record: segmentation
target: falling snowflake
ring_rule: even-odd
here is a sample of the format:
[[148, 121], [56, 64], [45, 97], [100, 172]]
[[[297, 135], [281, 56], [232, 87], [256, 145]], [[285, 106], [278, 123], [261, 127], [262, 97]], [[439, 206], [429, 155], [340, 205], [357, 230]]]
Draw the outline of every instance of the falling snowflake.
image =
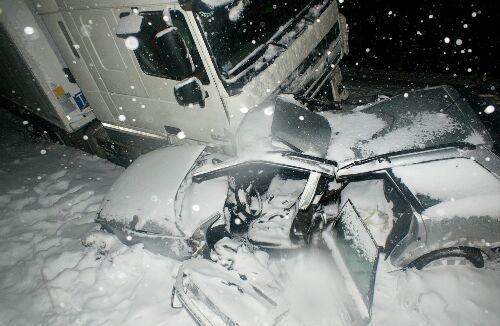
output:
[[489, 114], [493, 113], [495, 111], [495, 107], [493, 105], [489, 105], [484, 109], [484, 113]]
[[271, 116], [273, 114], [274, 110], [272, 107], [268, 107], [264, 109], [264, 114], [268, 116]]
[[133, 36], [129, 36], [125, 41], [125, 46], [130, 50], [136, 50], [139, 46], [139, 42], [137, 38]]
[[27, 26], [24, 28], [24, 32], [26, 35], [30, 35], [34, 34], [35, 31], [33, 27], [29, 26]]

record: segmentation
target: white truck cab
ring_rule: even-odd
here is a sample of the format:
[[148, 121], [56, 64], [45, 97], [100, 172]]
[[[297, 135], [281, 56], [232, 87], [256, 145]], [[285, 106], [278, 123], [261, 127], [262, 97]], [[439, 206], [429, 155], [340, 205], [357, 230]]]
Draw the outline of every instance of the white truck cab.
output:
[[217, 0], [107, 0], [95, 1], [73, 0], [35, 0], [36, 8], [98, 119], [114, 139], [133, 136], [171, 143], [181, 138], [210, 143], [229, 141], [245, 113], [279, 93], [294, 93], [312, 98], [323, 86], [332, 90], [334, 101], [341, 98], [337, 86], [342, 82], [338, 62], [348, 51], [345, 19], [339, 15], [336, 0], [291, 0], [287, 1]]

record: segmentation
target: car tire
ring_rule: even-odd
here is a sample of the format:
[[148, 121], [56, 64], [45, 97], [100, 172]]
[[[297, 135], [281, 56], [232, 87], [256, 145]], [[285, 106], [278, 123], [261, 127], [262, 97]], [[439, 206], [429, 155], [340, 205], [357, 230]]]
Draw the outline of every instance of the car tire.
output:
[[484, 261], [482, 252], [480, 249], [472, 247], [461, 247], [455, 247], [442, 249], [428, 253], [416, 259], [407, 266], [409, 268], [415, 268], [419, 270], [437, 266], [436, 262], [442, 261], [442, 265], [457, 265], [457, 261], [461, 265], [468, 263], [477, 268], [484, 268]]

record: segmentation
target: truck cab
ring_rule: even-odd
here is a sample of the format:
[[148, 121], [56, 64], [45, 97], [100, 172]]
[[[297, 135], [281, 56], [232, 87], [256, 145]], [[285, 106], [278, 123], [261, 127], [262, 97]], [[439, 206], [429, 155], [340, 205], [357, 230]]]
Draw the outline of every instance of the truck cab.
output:
[[326, 89], [334, 100], [340, 100], [343, 95], [339, 90], [341, 79], [338, 63], [348, 51], [346, 21], [338, 12], [337, 2], [332, 0], [291, 1], [201, 0], [162, 1], [158, 0], [109, 0], [103, 1], [59, 0], [39, 0], [36, 7], [64, 59], [95, 113], [111, 138], [118, 142], [128, 139], [150, 140], [162, 144], [174, 143], [184, 138], [210, 144], [230, 143], [241, 120], [248, 111], [281, 93], [293, 93], [312, 98]]

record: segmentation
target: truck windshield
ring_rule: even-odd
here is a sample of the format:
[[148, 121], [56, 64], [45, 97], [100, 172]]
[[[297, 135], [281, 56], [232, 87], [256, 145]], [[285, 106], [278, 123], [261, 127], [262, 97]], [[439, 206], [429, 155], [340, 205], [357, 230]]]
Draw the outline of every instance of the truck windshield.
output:
[[318, 1], [290, 0], [286, 1], [278, 0], [222, 0], [218, 1], [212, 0], [199, 0], [201, 4], [197, 11], [199, 21], [220, 72], [225, 77], [232, 75], [231, 71], [246, 61], [251, 61], [252, 54], [257, 54], [270, 39], [278, 32], [283, 31], [282, 27], [295, 17], [312, 2]]

